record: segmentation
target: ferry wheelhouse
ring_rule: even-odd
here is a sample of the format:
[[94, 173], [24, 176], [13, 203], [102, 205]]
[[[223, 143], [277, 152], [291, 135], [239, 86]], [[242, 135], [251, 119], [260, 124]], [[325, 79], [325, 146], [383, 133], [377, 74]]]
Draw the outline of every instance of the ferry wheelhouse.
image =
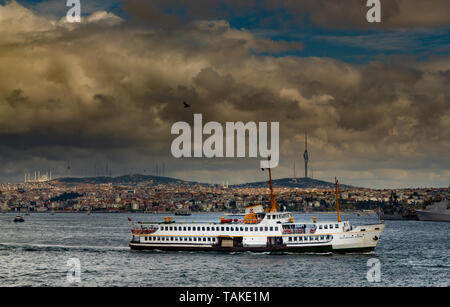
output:
[[315, 217], [310, 223], [295, 222], [291, 212], [281, 212], [277, 210], [277, 205], [273, 192], [270, 168], [269, 171], [270, 193], [271, 206], [265, 209], [262, 204], [248, 205], [245, 210], [245, 215], [243, 219], [226, 219], [222, 217], [218, 222], [174, 222], [171, 217], [166, 217], [162, 223], [151, 223], [139, 222], [134, 225], [132, 231], [132, 239], [129, 245], [131, 249], [138, 250], [206, 251], [216, 251], [235, 252], [239, 251], [270, 252], [337, 252], [341, 253], [352, 252], [370, 252], [374, 250], [384, 228], [384, 223], [354, 227], [347, 221], [341, 221], [339, 212], [338, 183], [336, 179], [336, 198], [338, 217], [337, 221], [317, 222]]

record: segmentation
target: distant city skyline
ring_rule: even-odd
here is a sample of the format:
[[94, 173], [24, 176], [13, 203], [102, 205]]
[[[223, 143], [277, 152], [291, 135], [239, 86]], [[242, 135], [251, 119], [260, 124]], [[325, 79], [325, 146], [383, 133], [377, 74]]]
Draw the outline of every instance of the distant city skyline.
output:
[[82, 1], [82, 24], [74, 24], [64, 21], [67, 8], [64, 0], [0, 1], [0, 44], [2, 48], [0, 84], [0, 182], [22, 182], [25, 172], [52, 172], [52, 176], [93, 176], [100, 174], [116, 176], [133, 173], [157, 173], [176, 178], [202, 182], [235, 184], [265, 180], [265, 174], [260, 171], [259, 158], [176, 159], [171, 156], [171, 125], [179, 121], [192, 122], [193, 114], [201, 113], [205, 122], [280, 122], [280, 164], [273, 172], [274, 178], [291, 178], [295, 160], [297, 177], [303, 173], [306, 130], [308, 135], [308, 178], [314, 172], [314, 178], [333, 182], [336, 175], [344, 184], [373, 188], [426, 187], [448, 187], [450, 180], [450, 21], [448, 17], [450, 2], [439, 0], [422, 1], [416, 0], [383, 2], [382, 24], [368, 24], [365, 19], [366, 7], [353, 0], [345, 0], [330, 6], [328, 1], [251, 1], [240, 4], [234, 1], [148, 1], [142, 0]]

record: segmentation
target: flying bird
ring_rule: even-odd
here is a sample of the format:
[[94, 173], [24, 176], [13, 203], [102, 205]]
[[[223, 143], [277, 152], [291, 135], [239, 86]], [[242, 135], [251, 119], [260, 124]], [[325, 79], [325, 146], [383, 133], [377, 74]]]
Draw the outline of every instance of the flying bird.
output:
[[185, 108], [189, 108], [191, 106], [185, 101], [183, 101], [184, 106]]

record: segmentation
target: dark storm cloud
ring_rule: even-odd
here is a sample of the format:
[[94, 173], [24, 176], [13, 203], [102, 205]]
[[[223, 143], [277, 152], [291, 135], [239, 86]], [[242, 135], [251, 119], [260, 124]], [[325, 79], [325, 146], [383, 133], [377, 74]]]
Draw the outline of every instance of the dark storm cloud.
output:
[[[202, 113], [205, 121], [280, 121], [281, 166], [276, 170], [280, 176], [291, 176], [291, 161], [301, 154], [304, 130], [308, 130], [315, 174], [321, 177], [337, 171], [350, 181], [364, 178], [369, 182], [388, 177], [386, 184], [404, 185], [425, 180], [441, 184], [450, 178], [450, 156], [449, 56], [443, 56], [421, 61], [401, 59], [363, 65], [354, 65], [327, 58], [276, 57], [256, 55], [255, 51], [277, 51], [302, 47], [301, 43], [279, 42], [256, 36], [244, 29], [234, 29], [224, 20], [194, 21], [183, 26], [165, 29], [132, 25], [122, 21], [113, 14], [97, 13], [85, 19], [81, 26], [39, 17], [14, 2], [0, 8], [0, 109], [1, 177], [6, 178], [21, 178], [24, 169], [31, 169], [35, 165], [50, 166], [54, 163], [64, 164], [69, 159], [74, 161], [74, 170], [91, 168], [96, 159], [109, 159], [120, 171], [130, 164], [133, 170], [142, 171], [157, 159], [169, 159], [173, 175], [188, 179], [219, 182], [231, 178], [237, 182], [261, 178], [256, 174], [257, 162], [245, 160], [177, 160], [170, 158], [170, 125], [179, 120], [192, 122], [193, 113]], [[193, 106], [189, 109], [183, 108], [182, 101], [187, 101]]]

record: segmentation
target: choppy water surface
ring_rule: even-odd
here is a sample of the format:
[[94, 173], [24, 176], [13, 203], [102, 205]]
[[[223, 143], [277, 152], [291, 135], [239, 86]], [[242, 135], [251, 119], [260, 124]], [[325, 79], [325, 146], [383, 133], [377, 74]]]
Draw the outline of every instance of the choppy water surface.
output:
[[[182, 252], [148, 252], [132, 251], [128, 248], [130, 224], [127, 219], [128, 215], [135, 221], [161, 221], [164, 216], [149, 214], [107, 214], [95, 213], [91, 215], [72, 213], [57, 213], [53, 215], [42, 213], [35, 213], [25, 217], [25, 223], [13, 223], [14, 214], [0, 214], [0, 286], [7, 286], [234, 286], [448, 286], [450, 269], [449, 256], [450, 240], [449, 235], [450, 223], [407, 221], [386, 221], [386, 228], [373, 254], [320, 255], [314, 254], [289, 254], [277, 255], [248, 253]], [[67, 280], [67, 260], [74, 257], [79, 258], [81, 265], [81, 283], [71, 285]], [[366, 280], [367, 260], [377, 258], [381, 263], [381, 283], [371, 283]], [[187, 217], [175, 217], [179, 221], [218, 221], [221, 214], [194, 214]], [[343, 215], [343, 220], [350, 220], [353, 225], [378, 222], [376, 215], [360, 217], [353, 215]], [[313, 215], [294, 213], [295, 221], [311, 221]], [[318, 220], [336, 220], [335, 215], [317, 214]]]

